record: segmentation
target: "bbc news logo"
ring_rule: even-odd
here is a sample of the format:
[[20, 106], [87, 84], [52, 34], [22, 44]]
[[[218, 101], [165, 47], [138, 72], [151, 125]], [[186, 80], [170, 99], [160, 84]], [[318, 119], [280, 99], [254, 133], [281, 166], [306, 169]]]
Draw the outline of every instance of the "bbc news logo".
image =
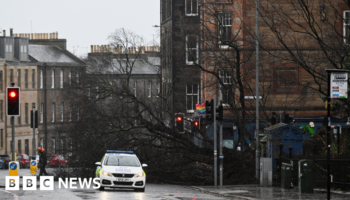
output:
[[[78, 189], [78, 183], [80, 187], [80, 189], [89, 188], [93, 185], [93, 188], [96, 189], [100, 188], [101, 184], [100, 183], [100, 178], [88, 178], [90, 179], [82, 178], [64, 178], [66, 179], [59, 178], [58, 181], [58, 188], [61, 189], [62, 187], [72, 189]], [[23, 190], [37, 190], [37, 177], [35, 176], [23, 176]], [[5, 190], [19, 190], [20, 184], [19, 180], [19, 176], [6, 176]], [[54, 177], [52, 176], [41, 176], [40, 179], [40, 190], [54, 190]]]

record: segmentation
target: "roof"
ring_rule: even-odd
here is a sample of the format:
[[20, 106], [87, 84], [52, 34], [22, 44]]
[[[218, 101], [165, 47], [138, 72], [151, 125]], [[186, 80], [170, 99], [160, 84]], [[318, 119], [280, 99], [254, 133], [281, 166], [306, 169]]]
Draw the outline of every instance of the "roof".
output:
[[265, 133], [277, 133], [281, 130], [286, 129], [290, 129], [294, 131], [294, 133], [301, 133], [299, 134], [306, 132], [298, 127], [283, 123], [279, 123], [274, 125], [273, 125], [265, 128]]
[[161, 62], [161, 61], [160, 57], [148, 57], [148, 61], [152, 64], [158, 66], [160, 66]]
[[46, 62], [65, 63], [78, 63], [73, 59], [64, 51], [60, 49], [60, 48], [56, 46], [44, 45], [31, 45], [30, 43], [29, 48], [29, 52], [28, 50], [29, 55], [35, 59], [40, 62]]
[[[113, 59], [113, 61], [108, 65], [106, 65], [102, 67], [94, 68], [94, 66], [90, 66], [88, 71], [90, 71], [87, 73], [95, 74], [93, 73], [114, 74], [128, 74], [131, 72], [132, 75], [138, 75], [138, 74], [142, 75], [147, 74], [151, 75], [154, 74], [154, 75], [159, 74], [159, 68], [153, 65], [141, 58], [137, 58], [139, 59], [129, 59], [128, 61], [121, 59]], [[100, 63], [101, 62], [96, 59], [96, 61]]]

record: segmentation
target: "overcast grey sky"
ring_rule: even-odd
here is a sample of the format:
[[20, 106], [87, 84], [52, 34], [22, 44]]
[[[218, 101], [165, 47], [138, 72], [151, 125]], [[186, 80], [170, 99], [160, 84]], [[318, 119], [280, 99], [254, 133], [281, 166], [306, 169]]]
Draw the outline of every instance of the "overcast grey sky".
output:
[[90, 45], [97, 45], [108, 44], [107, 36], [118, 28], [125, 28], [144, 36], [146, 40], [153, 41], [153, 37], [159, 41], [156, 35], [160, 28], [151, 27], [154, 25], [159, 25], [160, 11], [160, 0], [54, 0], [1, 0], [2, 12], [1, 10], [2, 17], [0, 21], [0, 29], [5, 29], [8, 36], [9, 34], [9, 29], [13, 28], [15, 33], [43, 33], [58, 32], [58, 37], [67, 39], [67, 49], [72, 52], [80, 56], [90, 51]]

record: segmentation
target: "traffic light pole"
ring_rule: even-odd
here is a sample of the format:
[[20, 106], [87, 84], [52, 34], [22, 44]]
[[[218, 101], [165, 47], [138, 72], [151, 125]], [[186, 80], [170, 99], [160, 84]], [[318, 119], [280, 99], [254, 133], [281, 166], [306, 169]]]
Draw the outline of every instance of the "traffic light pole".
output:
[[35, 136], [35, 123], [36, 125], [35, 116], [35, 106], [33, 106], [32, 112], [33, 126], [33, 137], [32, 152], [33, 157], [35, 154], [36, 147], [35, 143], [36, 145]]
[[214, 112], [213, 118], [213, 122], [214, 138], [214, 185], [216, 190], [217, 188], [217, 134], [216, 117], [216, 95], [214, 95], [214, 98], [212, 108], [212, 112]]
[[12, 135], [11, 150], [12, 155], [11, 153], [11, 155], [12, 161], [16, 161], [15, 156], [15, 133], [14, 120], [14, 116], [11, 117], [12, 125]]
[[327, 71], [328, 79], [327, 97], [327, 117], [328, 121], [327, 130], [327, 167], [327, 200], [330, 200], [330, 143], [331, 125], [330, 108], [331, 102], [331, 98], [330, 89], [331, 79], [330, 81], [331, 76], [329, 71]]
[[[220, 159], [220, 189], [224, 188], [223, 187], [223, 119], [221, 119], [220, 124], [220, 152], [219, 161]], [[222, 102], [220, 100], [220, 106], [222, 106]]]

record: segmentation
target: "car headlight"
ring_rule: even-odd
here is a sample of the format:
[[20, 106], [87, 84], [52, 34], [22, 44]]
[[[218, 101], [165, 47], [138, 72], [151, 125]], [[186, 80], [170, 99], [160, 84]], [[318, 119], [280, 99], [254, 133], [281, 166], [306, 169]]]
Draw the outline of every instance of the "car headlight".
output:
[[141, 173], [135, 174], [134, 178], [135, 177], [143, 177], [144, 175], [144, 173], [142, 171]]
[[113, 176], [111, 174], [106, 171], [104, 171], [103, 170], [102, 175], [107, 176]]

